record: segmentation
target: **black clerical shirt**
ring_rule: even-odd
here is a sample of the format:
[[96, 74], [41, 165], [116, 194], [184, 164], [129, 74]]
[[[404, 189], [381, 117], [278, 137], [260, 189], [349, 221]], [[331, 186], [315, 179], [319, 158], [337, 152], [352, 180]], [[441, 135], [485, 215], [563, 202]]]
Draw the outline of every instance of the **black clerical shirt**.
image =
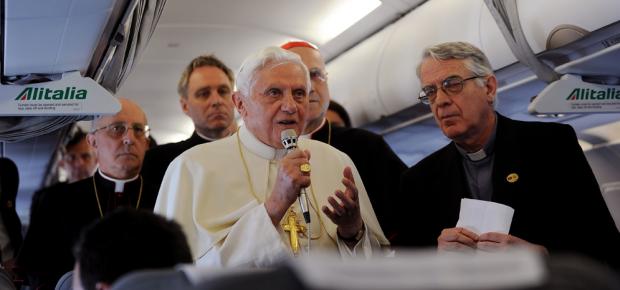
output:
[[[103, 177], [100, 173], [96, 172], [93, 176], [74, 183], [54, 186], [39, 196], [37, 214], [33, 215], [20, 252], [17, 259], [17, 267], [23, 272], [32, 288], [53, 289], [58, 278], [73, 268], [74, 260], [72, 253], [72, 249], [82, 229], [113, 209], [109, 204], [114, 195], [115, 183]], [[152, 210], [156, 201], [157, 191], [153, 186], [138, 178], [125, 184], [123, 191], [132, 207], [136, 207], [139, 198], [140, 199], [139, 208]], [[140, 195], [140, 185], [142, 181], [142, 192]]]
[[390, 239], [397, 234], [394, 230], [396, 221], [391, 218], [395, 208], [392, 196], [397, 193], [401, 173], [408, 168], [393, 151], [381, 136], [362, 129], [332, 126], [327, 119], [320, 129], [310, 135], [312, 139], [327, 143], [346, 154], [351, 158], [357, 169], [363, 182], [378, 220], [386, 237]]
[[178, 142], [165, 144], [149, 149], [146, 153], [142, 169], [142, 175], [147, 183], [152, 184], [155, 188], [159, 189], [166, 171], [170, 163], [178, 156], [185, 151], [197, 145], [212, 141], [199, 136], [195, 130], [191, 137], [185, 140]]

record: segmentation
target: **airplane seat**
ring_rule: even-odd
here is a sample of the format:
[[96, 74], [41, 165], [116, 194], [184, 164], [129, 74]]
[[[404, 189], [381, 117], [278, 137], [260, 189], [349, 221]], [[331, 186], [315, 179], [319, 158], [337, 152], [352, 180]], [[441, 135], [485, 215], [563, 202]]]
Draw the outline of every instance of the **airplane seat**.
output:
[[426, 252], [419, 251], [399, 253], [392, 258], [370, 261], [357, 261], [350, 263], [335, 262], [335, 259], [328, 258], [294, 261], [291, 267], [303, 283], [304, 289], [358, 290], [363, 289], [419, 289], [454, 290], [477, 289], [548, 290], [620, 289], [620, 275], [612, 269], [588, 257], [576, 254], [567, 254], [544, 256], [526, 249], [517, 249], [505, 252], [468, 254], [448, 253], [439, 254], [434, 250]]
[[618, 230], [620, 231], [620, 180], [615, 182], [608, 182], [601, 185], [601, 191], [607, 206], [610, 212]]
[[140, 270], [129, 273], [121, 277], [112, 285], [111, 290], [154, 290], [177, 289], [192, 289], [193, 284], [184, 272], [176, 269], [156, 269], [152, 270]]
[[496, 289], [553, 290], [620, 289], [620, 276], [611, 269], [589, 258], [577, 255], [563, 255], [544, 257], [523, 248], [512, 251], [488, 254], [466, 255], [438, 255], [435, 250], [397, 253], [396, 257], [386, 258], [374, 257], [370, 260], [355, 260], [343, 261], [340, 257], [320, 254], [302, 259], [293, 259], [286, 263], [272, 269], [222, 268], [203, 268], [192, 265], [188, 268], [141, 270], [127, 274], [112, 285], [111, 290], [146, 290], [181, 289], [198, 290], [240, 289], [320, 289], [324, 290], [395, 289]]
[[548, 257], [547, 264], [548, 273], [546, 281], [541, 286], [533, 288], [532, 290], [578, 290], [601, 289], [620, 289], [620, 277], [618, 273], [607, 266], [600, 263], [587, 257], [578, 255], [561, 255]]
[[58, 281], [55, 287], [55, 290], [72, 290], [73, 271], [68, 271], [70, 272], [65, 273]]
[[250, 269], [244, 271], [212, 277], [196, 285], [192, 290], [236, 290], [251, 289], [258, 290], [285, 289], [311, 290], [310, 286], [301, 282], [299, 275], [289, 266], [284, 265], [271, 269], [264, 270]]
[[181, 289], [204, 290], [227, 289], [305, 289], [290, 269], [283, 267], [279, 267], [274, 269], [254, 268], [220, 268], [204, 267], [193, 265], [186, 265], [173, 269], [160, 269], [140, 270], [129, 273], [121, 277], [112, 285], [111, 290], [154, 290]]

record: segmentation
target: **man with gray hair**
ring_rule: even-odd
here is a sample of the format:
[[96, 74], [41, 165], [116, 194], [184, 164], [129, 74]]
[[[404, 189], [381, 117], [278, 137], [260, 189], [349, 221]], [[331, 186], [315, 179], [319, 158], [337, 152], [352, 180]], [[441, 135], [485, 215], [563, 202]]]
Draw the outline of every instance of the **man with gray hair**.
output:
[[[443, 251], [495, 251], [514, 246], [524, 246], [544, 253], [579, 252], [616, 265], [620, 262], [616, 247], [620, 242], [619, 234], [601, 195], [597, 182], [570, 126], [566, 124], [516, 121], [503, 116], [495, 111], [497, 81], [487, 57], [477, 48], [470, 44], [461, 42], [449, 42], [426, 48], [417, 71], [421, 84], [420, 101], [429, 105], [439, 127], [452, 142], [424, 159], [404, 173], [401, 180], [399, 203], [407, 207], [399, 212], [407, 229], [395, 244], [407, 246], [434, 246]], [[462, 200], [467, 198], [498, 203], [514, 208], [514, 212], [509, 232], [476, 232], [475, 228], [457, 225]]]
[[[196, 146], [182, 154], [172, 162], [164, 178], [154, 211], [177, 221], [185, 231], [194, 257], [198, 264], [221, 266], [268, 266], [289, 255], [308, 254], [310, 249], [330, 250], [343, 256], [368, 256], [388, 243], [381, 230], [357, 170], [348, 156], [326, 144], [308, 139], [297, 140], [300, 149], [286, 150], [281, 140], [282, 131], [293, 130], [299, 136], [304, 130], [310, 83], [308, 71], [297, 54], [272, 46], [252, 55], [245, 60], [237, 76], [237, 91], [233, 95], [233, 100], [245, 124], [232, 136], [213, 142]], [[302, 211], [296, 202], [299, 194], [304, 188], [307, 193], [310, 223], [304, 223]]]

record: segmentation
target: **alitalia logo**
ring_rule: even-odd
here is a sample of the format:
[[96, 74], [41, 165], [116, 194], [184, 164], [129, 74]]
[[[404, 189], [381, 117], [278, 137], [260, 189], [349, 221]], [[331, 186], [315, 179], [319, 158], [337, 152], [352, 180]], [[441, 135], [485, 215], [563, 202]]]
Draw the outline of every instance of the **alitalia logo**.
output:
[[566, 99], [567, 101], [584, 100], [620, 100], [620, 90], [616, 90], [615, 88], [608, 88], [605, 90], [598, 90], [583, 88], [575, 88], [568, 96]]
[[14, 100], [19, 101], [42, 100], [65, 100], [76, 99], [81, 100], [86, 99], [88, 91], [84, 89], [76, 89], [76, 87], [67, 87], [63, 90], [57, 90], [45, 88], [27, 87], [20, 93], [18, 95]]

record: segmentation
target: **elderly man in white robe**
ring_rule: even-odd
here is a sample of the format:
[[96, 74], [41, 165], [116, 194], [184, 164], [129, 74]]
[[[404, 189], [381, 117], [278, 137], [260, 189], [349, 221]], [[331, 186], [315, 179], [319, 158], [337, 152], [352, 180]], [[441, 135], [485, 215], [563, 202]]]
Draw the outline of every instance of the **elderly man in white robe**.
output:
[[[344, 257], [369, 257], [389, 244], [379, 225], [359, 175], [353, 163], [347, 155], [324, 143], [308, 139], [298, 140], [299, 149], [287, 152], [281, 141], [281, 131], [293, 128], [297, 134], [303, 132], [311, 87], [308, 71], [298, 55], [275, 47], [264, 49], [245, 60], [237, 76], [237, 91], [233, 96], [233, 101], [245, 124], [232, 136], [210, 143], [197, 146], [183, 153], [171, 163], [165, 175], [154, 210], [179, 222], [187, 235], [194, 258], [199, 265], [224, 266], [268, 266], [287, 256], [311, 254], [316, 251], [331, 251]], [[310, 224], [306, 224], [297, 201], [302, 187], [306, 190], [309, 203]]]

